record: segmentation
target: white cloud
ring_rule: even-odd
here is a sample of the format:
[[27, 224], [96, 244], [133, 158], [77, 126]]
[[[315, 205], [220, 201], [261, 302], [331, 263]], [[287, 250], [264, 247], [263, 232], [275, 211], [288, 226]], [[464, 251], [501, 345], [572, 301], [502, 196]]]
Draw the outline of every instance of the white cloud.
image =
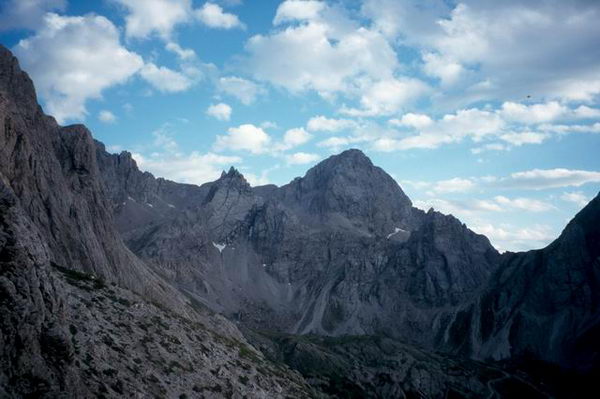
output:
[[439, 181], [435, 183], [432, 189], [435, 193], [445, 193], [464, 192], [472, 189], [475, 185], [473, 181], [469, 179], [460, 178], [456, 177], [451, 179]]
[[0, 8], [0, 31], [25, 28], [34, 30], [39, 28], [40, 24], [43, 22], [44, 16], [47, 12], [56, 11], [64, 11], [67, 4], [67, 0], [7, 0]]
[[449, 11], [448, 7], [445, 2], [437, 1], [407, 0], [402, 1], [392, 0], [365, 0], [362, 5], [361, 11], [368, 18], [372, 20], [375, 27], [392, 40], [399, 40], [402, 44], [413, 45], [429, 41], [439, 33], [440, 28], [437, 21], [448, 15]]
[[228, 128], [228, 133], [224, 135], [218, 135], [214, 146], [217, 151], [227, 150], [232, 151], [248, 151], [254, 154], [261, 154], [266, 152], [270, 149], [271, 140], [270, 136], [261, 128], [250, 124], [244, 124], [237, 127]]
[[116, 117], [111, 111], [107, 110], [103, 110], [99, 112], [98, 117], [99, 120], [104, 123], [112, 123], [116, 122]]
[[411, 127], [415, 129], [422, 129], [427, 127], [431, 125], [433, 121], [428, 115], [422, 114], [408, 113], [403, 115], [401, 119], [391, 119], [389, 122], [390, 124], [398, 126], [404, 126]]
[[141, 76], [159, 91], [169, 93], [181, 92], [187, 90], [194, 84], [194, 80], [182, 73], [163, 66], [159, 67], [152, 63], [147, 63], [140, 71]]
[[512, 102], [507, 102], [503, 103], [500, 113], [503, 118], [510, 121], [515, 121], [527, 124], [534, 124], [552, 121], [561, 117], [567, 113], [567, 108], [555, 101], [551, 101], [553, 102], [530, 105], [526, 105]]
[[249, 80], [234, 76], [230, 76], [228, 77], [221, 77], [218, 82], [218, 86], [221, 91], [236, 98], [245, 105], [249, 105], [253, 103], [260, 94], [264, 93], [264, 89], [255, 83]]
[[279, 5], [274, 22], [278, 29], [268, 35], [255, 35], [248, 40], [246, 47], [248, 54], [245, 64], [257, 79], [266, 81], [295, 93], [313, 90], [329, 100], [338, 94], [344, 94], [353, 99], [360, 95], [364, 88], [371, 87], [378, 81], [393, 79], [395, 71], [399, 65], [396, 53], [383, 35], [377, 31], [368, 29], [348, 17], [347, 13], [339, 6], [313, 1], [285, 1]]
[[528, 131], [522, 132], [514, 132], [503, 134], [498, 138], [509, 143], [515, 146], [520, 146], [526, 144], [539, 144], [549, 137], [547, 134]]
[[176, 54], [180, 59], [184, 61], [188, 61], [193, 59], [197, 56], [196, 55], [195, 51], [191, 49], [185, 49], [181, 47], [178, 43], [174, 42], [168, 42], [165, 46], [166, 49]]
[[[431, 149], [436, 148], [444, 144], [459, 142], [466, 138], [470, 138], [475, 142], [479, 142], [488, 137], [495, 137], [503, 131], [505, 123], [495, 112], [473, 108], [473, 109], [458, 110], [455, 114], [447, 114], [432, 123], [427, 123], [419, 129], [419, 134], [398, 139], [391, 137], [384, 137], [375, 141], [372, 149], [389, 152], [399, 150], [405, 150], [418, 148], [427, 149]], [[402, 124], [402, 120], [396, 123]], [[412, 124], [416, 121], [412, 119]]]
[[187, 155], [179, 153], [154, 153], [153, 155], [145, 157], [140, 154], [132, 154], [140, 169], [148, 171], [157, 176], [162, 177], [179, 182], [193, 184], [201, 184], [215, 180], [220, 176], [222, 169], [230, 165], [241, 163], [242, 159], [235, 156], [225, 156], [212, 153], [203, 154], [198, 152], [193, 152]]
[[306, 143], [312, 138], [312, 135], [302, 128], [296, 128], [285, 131], [287, 132], [284, 135], [283, 142], [280, 148], [284, 150], [290, 149]]
[[412, 78], [403, 78], [401, 79], [392, 78], [378, 81], [370, 85], [363, 90], [360, 100], [362, 108], [360, 109], [343, 107], [340, 112], [354, 116], [369, 116], [388, 115], [397, 112], [410, 103], [423, 96], [430, 91], [429, 86], [420, 80]]
[[276, 128], [278, 127], [277, 123], [276, 123], [272, 121], [265, 121], [260, 124], [260, 126], [261, 128], [266, 129], [271, 129]]
[[589, 183], [595, 183], [600, 182], [600, 172], [581, 170], [576, 170], [560, 168], [554, 169], [535, 169], [527, 171], [512, 173], [509, 179], [506, 179], [506, 185], [513, 187], [532, 189], [536, 190], [572, 186], [577, 187]]
[[[425, 71], [436, 72], [439, 77], [443, 77], [445, 72], [451, 79], [460, 66], [471, 76], [466, 82], [489, 81], [493, 84], [479, 89], [481, 95], [498, 98], [534, 96], [534, 98], [554, 98], [564, 100], [589, 101], [600, 92], [600, 80], [596, 72], [600, 63], [600, 57], [595, 51], [600, 30], [597, 22], [600, 17], [600, 11], [592, 1], [578, 1], [566, 3], [558, 1], [500, 2], [466, 0], [458, 4], [445, 18], [430, 21], [433, 30], [421, 36], [413, 36], [412, 40], [425, 49], [423, 58]], [[448, 67], [456, 64], [454, 70]]]
[[286, 156], [287, 163], [291, 165], [295, 165], [306, 164], [314, 162], [322, 158], [318, 154], [301, 152], [297, 152], [290, 155]]
[[471, 149], [472, 154], [481, 154], [482, 152], [489, 151], [505, 151], [509, 149], [509, 147], [503, 144], [497, 143], [489, 143], [482, 146], [476, 147]]
[[549, 124], [539, 125], [538, 129], [545, 132], [551, 132], [560, 134], [579, 133], [600, 133], [600, 122], [589, 125], [577, 125]]
[[277, 25], [281, 24], [285, 22], [296, 21], [296, 20], [301, 21], [314, 20], [318, 18], [320, 13], [326, 8], [326, 4], [324, 2], [313, 0], [288, 0], [281, 3], [277, 10], [273, 23]]
[[354, 121], [349, 119], [340, 119], [328, 118], [324, 116], [320, 115], [310, 119], [307, 124], [307, 130], [312, 131], [337, 132], [343, 130], [351, 129], [355, 128], [358, 124]]
[[600, 109], [595, 108], [591, 108], [587, 106], [583, 105], [582, 105], [573, 111], [573, 113], [576, 118], [585, 119], [600, 119]]
[[591, 199], [584, 194], [583, 192], [578, 191], [576, 192], [564, 192], [560, 197], [561, 200], [569, 202], [574, 203], [580, 207], [583, 207], [587, 205]]
[[268, 171], [264, 171], [259, 175], [258, 175], [251, 173], [244, 172], [243, 174], [245, 179], [247, 180], [250, 185], [254, 187], [256, 186], [260, 186], [270, 184], [270, 180], [268, 176]]
[[317, 146], [322, 147], [328, 148], [335, 152], [339, 152], [342, 149], [350, 146], [351, 145], [357, 144], [365, 141], [367, 139], [360, 137], [339, 137], [335, 136], [321, 141], [317, 143]]
[[142, 1], [136, 0], [113, 0], [126, 8], [129, 13], [125, 18], [126, 24], [126, 33], [127, 37], [145, 38], [154, 33], [158, 34], [164, 39], [169, 39], [175, 26], [182, 23], [189, 21], [192, 10], [191, 0], [146, 0]]
[[228, 121], [230, 118], [232, 112], [232, 108], [228, 105], [224, 103], [219, 103], [217, 104], [211, 104], [206, 111], [206, 114], [214, 117], [219, 120], [224, 121]]
[[510, 199], [504, 196], [496, 196], [493, 200], [504, 207], [516, 209], [525, 211], [534, 212], [543, 212], [551, 210], [556, 208], [554, 206], [546, 202], [534, 199], [528, 198], [518, 198]]
[[244, 24], [240, 22], [239, 18], [235, 15], [230, 13], [224, 12], [222, 8], [218, 4], [207, 2], [199, 9], [195, 11], [196, 17], [204, 24], [212, 28], [230, 29], [235, 28], [245, 28]]
[[542, 248], [556, 238], [555, 232], [549, 226], [541, 225], [536, 225], [526, 228], [522, 228], [510, 225], [504, 225], [500, 226], [490, 223], [483, 223], [469, 226], [472, 230], [489, 238], [499, 250], [504, 251], [509, 250], [513, 251], [526, 250], [533, 248]]
[[422, 55], [424, 65], [424, 70], [426, 74], [440, 79], [442, 86], [449, 86], [455, 84], [465, 72], [464, 68], [460, 63], [446, 59], [438, 54], [427, 52]]
[[91, 98], [100, 98], [103, 90], [112, 86], [123, 83], [144, 65], [141, 57], [121, 46], [117, 28], [105, 17], [91, 14], [80, 17], [70, 17], [49, 13], [44, 17], [44, 22], [35, 35], [20, 41], [13, 50], [24, 68], [31, 76], [39, 93], [45, 102], [47, 112], [51, 114], [61, 123], [69, 119], [83, 119], [87, 113], [85, 106], [86, 101]]

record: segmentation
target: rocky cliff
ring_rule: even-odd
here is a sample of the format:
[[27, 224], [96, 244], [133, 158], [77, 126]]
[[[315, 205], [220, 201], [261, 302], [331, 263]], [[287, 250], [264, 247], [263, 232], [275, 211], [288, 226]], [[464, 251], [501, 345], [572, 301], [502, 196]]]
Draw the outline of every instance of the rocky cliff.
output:
[[248, 344], [233, 324], [190, 300], [141, 261], [122, 243], [113, 220], [111, 203], [99, 171], [95, 144], [88, 130], [80, 125], [61, 127], [37, 105], [33, 84], [7, 49], [0, 48], [0, 397], [151, 397], [209, 396], [254, 397], [317, 396], [299, 375], [268, 361]]

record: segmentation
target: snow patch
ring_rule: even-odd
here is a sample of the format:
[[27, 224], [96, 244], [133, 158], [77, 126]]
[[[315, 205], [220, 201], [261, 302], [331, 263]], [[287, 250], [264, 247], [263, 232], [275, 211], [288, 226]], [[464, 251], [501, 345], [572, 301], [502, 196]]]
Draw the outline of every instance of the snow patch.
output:
[[213, 246], [218, 249], [221, 254], [224, 249], [225, 249], [226, 245], [227, 244], [218, 244], [214, 242], [213, 241]]
[[152, 207], [153, 207], [153, 205], [149, 203], [146, 203], [147, 206]]
[[394, 232], [387, 235], [387, 239], [389, 239], [393, 236], [401, 232], [404, 233], [408, 233], [408, 231], [397, 227], [394, 230]]
[[167, 207], [174, 208], [176, 207], [172, 204], [166, 204], [169, 206]]
[[135, 202], [135, 200], [130, 196], [126, 197], [128, 198], [128, 200]]

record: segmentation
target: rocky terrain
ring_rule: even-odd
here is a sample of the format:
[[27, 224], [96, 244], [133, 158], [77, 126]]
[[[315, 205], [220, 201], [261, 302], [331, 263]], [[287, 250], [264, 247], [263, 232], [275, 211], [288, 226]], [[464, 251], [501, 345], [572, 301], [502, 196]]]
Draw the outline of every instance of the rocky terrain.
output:
[[539, 251], [499, 254], [485, 237], [474, 233], [453, 216], [416, 209], [395, 181], [356, 149], [328, 158], [285, 186], [252, 187], [233, 167], [216, 181], [199, 186], [175, 183], [139, 170], [130, 153], [111, 154], [81, 125], [61, 127], [38, 106], [33, 85], [9, 51], [0, 46], [0, 397], [400, 397], [411, 398], [548, 397], [565, 395], [556, 382], [594, 376], [600, 370], [597, 334], [600, 330], [600, 196], [595, 199], [573, 219], [554, 243]]
[[60, 127], [37, 106], [33, 84], [19, 68], [17, 61], [6, 49], [0, 48], [0, 229], [0, 397], [228, 397], [308, 397], [317, 395], [299, 375], [280, 365], [271, 364], [247, 343], [235, 325], [190, 300], [149, 268], [125, 247], [117, 232], [95, 157], [96, 148], [89, 132], [82, 126]]

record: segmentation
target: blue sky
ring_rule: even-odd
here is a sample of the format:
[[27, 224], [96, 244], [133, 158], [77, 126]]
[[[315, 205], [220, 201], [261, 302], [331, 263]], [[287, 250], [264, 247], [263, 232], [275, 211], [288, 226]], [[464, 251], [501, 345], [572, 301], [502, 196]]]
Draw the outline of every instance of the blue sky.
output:
[[143, 170], [178, 181], [198, 184], [216, 179], [222, 170], [234, 164], [253, 185], [286, 183], [326, 157], [350, 147], [361, 149], [397, 180], [416, 206], [454, 214], [474, 230], [487, 235], [500, 250], [522, 250], [542, 247], [556, 237], [570, 218], [599, 191], [600, 181], [600, 3], [593, 1], [516, 1], [350, 0], [346, 1], [152, 0], [0, 0], [0, 42], [14, 51], [35, 83], [44, 110], [63, 124], [83, 122], [112, 151], [130, 150]]

